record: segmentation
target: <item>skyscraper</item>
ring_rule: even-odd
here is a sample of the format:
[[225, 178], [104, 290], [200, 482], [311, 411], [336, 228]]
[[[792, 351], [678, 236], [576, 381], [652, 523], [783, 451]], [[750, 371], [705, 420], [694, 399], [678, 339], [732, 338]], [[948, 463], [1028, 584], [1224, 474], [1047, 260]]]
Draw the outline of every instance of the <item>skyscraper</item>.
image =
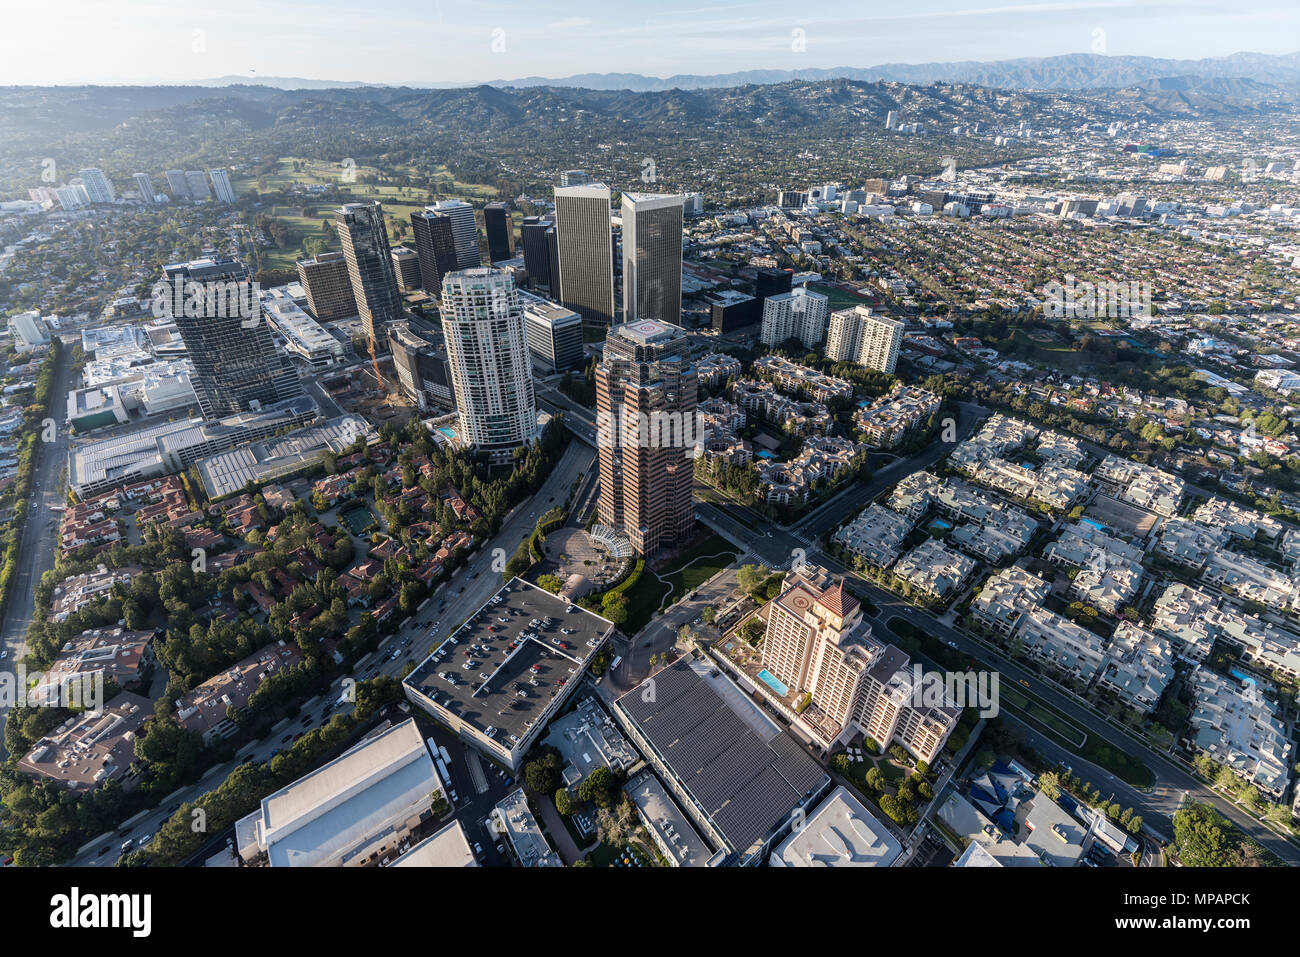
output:
[[562, 172], [560, 178], [560, 186], [565, 187], [586, 185], [591, 182], [590, 178], [586, 172], [581, 170], [568, 170]]
[[299, 279], [306, 293], [310, 312], [320, 323], [350, 318], [357, 315], [356, 299], [352, 289], [347, 261], [342, 253], [321, 253], [311, 259], [296, 262]]
[[530, 216], [523, 219], [520, 234], [529, 286], [534, 289], [540, 286], [550, 289], [551, 281], [546, 233], [552, 223], [549, 218]]
[[598, 452], [600, 473], [599, 522], [626, 536], [638, 554], [650, 555], [666, 544], [686, 541], [693, 526], [692, 488], [698, 388], [695, 367], [684, 355], [690, 341], [681, 327], [647, 319], [611, 328], [605, 343], [603, 359], [597, 369]]
[[[588, 326], [608, 327], [613, 322], [615, 311], [613, 265], [613, 243], [610, 222], [611, 191], [605, 184], [597, 184], [556, 188], [555, 193], [555, 208], [559, 273], [559, 297], [563, 304], [579, 313]], [[552, 272], [552, 292], [555, 286], [555, 276]]]
[[510, 271], [487, 266], [447, 273], [442, 282], [441, 319], [456, 401], [461, 440], [499, 461], [508, 461], [514, 450], [530, 443], [536, 436], [537, 417], [530, 362], [520, 298]]
[[681, 323], [681, 301], [683, 197], [679, 194], [653, 194], [624, 192], [621, 197], [623, 266], [623, 321], [629, 323], [641, 319], [677, 324]]
[[151, 179], [147, 173], [141, 172], [134, 174], [133, 178], [144, 202], [149, 205], [154, 205], [156, 194]]
[[459, 268], [453, 221], [449, 213], [430, 207], [410, 213], [412, 228], [423, 288], [433, 297], [441, 296], [441, 280], [446, 274]]
[[226, 204], [233, 204], [235, 200], [235, 194], [227, 173], [226, 169], [210, 169], [209, 174], [217, 200]]
[[202, 202], [209, 201], [212, 197], [203, 170], [190, 170], [185, 172], [184, 176], [189, 197], [195, 201]]
[[184, 172], [178, 169], [166, 170], [165, 175], [169, 189], [174, 200], [185, 199], [190, 198], [188, 184]]
[[458, 200], [443, 200], [426, 209], [444, 214], [450, 218], [458, 268], [467, 269], [479, 266], [481, 262], [476, 224], [473, 207], [468, 203]]
[[905, 326], [904, 322], [873, 314], [871, 307], [860, 305], [849, 309], [839, 310], [831, 314], [827, 336], [826, 356], [832, 360], [854, 362], [874, 370], [889, 373], [894, 372], [901, 347]]
[[489, 261], [493, 263], [502, 262], [513, 257], [511, 237], [511, 218], [509, 210], [504, 203], [492, 203], [484, 206], [484, 223], [489, 252]]
[[377, 200], [345, 204], [336, 213], [336, 222], [359, 315], [363, 322], [372, 356], [386, 345], [386, 325], [404, 317], [381, 205]]
[[[169, 295], [179, 287], [180, 299], [170, 298], [171, 312], [194, 369], [192, 383], [205, 418], [216, 419], [303, 396], [302, 385], [288, 360], [277, 353], [254, 285], [248, 281], [248, 270], [236, 259], [201, 259], [164, 266], [164, 280], [170, 285]], [[192, 298], [186, 285], [192, 282], [200, 283], [205, 291], [199, 310], [176, 307]]]
[[769, 346], [777, 346], [791, 338], [797, 339], [806, 348], [813, 349], [820, 346], [826, 334], [827, 320], [829, 312], [828, 297], [808, 290], [804, 285], [789, 292], [768, 296], [763, 305], [760, 341]]
[[78, 171], [82, 182], [92, 203], [113, 203], [116, 197], [114, 188], [111, 182], [101, 170], [96, 168], [89, 168]]

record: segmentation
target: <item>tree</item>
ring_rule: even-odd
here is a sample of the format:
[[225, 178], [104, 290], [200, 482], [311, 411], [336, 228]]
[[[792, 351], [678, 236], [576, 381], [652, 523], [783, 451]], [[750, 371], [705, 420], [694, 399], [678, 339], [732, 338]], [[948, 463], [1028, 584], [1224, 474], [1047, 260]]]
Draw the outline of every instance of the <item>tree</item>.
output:
[[554, 800], [556, 810], [562, 815], [569, 816], [572, 812], [572, 801], [568, 789], [561, 787], [555, 791]]
[[607, 767], [602, 766], [593, 770], [579, 785], [578, 792], [579, 798], [585, 802], [594, 803], [603, 808], [608, 807], [612, 799], [611, 795], [616, 786], [613, 772]]
[[1202, 867], [1221, 867], [1232, 866], [1237, 861], [1225, 826], [1227, 822], [1208, 804], [1194, 803], [1177, 811], [1173, 817], [1175, 842], [1180, 860], [1185, 866]]

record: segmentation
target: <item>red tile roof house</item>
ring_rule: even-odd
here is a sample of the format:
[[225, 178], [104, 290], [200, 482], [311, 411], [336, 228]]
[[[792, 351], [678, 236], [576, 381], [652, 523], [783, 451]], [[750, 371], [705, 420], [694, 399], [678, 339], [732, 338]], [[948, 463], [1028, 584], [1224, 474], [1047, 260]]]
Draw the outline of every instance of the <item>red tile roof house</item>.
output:
[[227, 716], [228, 709], [243, 710], [252, 694], [268, 677], [298, 664], [302, 657], [296, 646], [281, 641], [263, 648], [204, 682], [177, 700], [176, 718], [182, 727], [201, 733], [205, 742], [233, 736], [239, 728]]
[[269, 613], [276, 603], [274, 599], [257, 583], [253, 581], [248, 582], [237, 586], [236, 591], [250, 597], [264, 613]]

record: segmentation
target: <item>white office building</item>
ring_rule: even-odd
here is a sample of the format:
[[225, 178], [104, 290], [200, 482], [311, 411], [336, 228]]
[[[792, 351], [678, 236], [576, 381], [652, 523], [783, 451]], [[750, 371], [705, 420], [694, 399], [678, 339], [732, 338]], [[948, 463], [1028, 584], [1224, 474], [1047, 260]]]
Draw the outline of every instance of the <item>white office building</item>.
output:
[[235, 200], [235, 194], [226, 169], [210, 169], [209, 174], [217, 200], [226, 204], [233, 204]]

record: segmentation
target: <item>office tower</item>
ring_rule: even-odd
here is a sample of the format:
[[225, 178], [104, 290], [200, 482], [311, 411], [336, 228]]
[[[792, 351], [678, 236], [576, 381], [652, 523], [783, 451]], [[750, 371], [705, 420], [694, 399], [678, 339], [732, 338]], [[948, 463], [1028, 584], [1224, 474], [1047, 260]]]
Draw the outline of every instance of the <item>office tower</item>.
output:
[[386, 345], [386, 324], [402, 319], [403, 312], [381, 205], [377, 200], [345, 204], [336, 211], [336, 223], [348, 269], [358, 314], [363, 322], [372, 358]]
[[561, 173], [560, 182], [561, 187], [588, 185], [591, 181], [587, 173], [581, 170], [569, 170]]
[[690, 193], [686, 193], [683, 198], [683, 209], [684, 215], [688, 217], [702, 215], [704, 210], [704, 206], [702, 194], [695, 192]]
[[476, 224], [473, 207], [468, 203], [458, 200], [442, 200], [425, 209], [443, 214], [450, 219], [452, 234], [456, 256], [456, 269], [467, 269], [479, 266], [481, 262]]
[[552, 298], [560, 299], [560, 281], [558, 232], [552, 218], [549, 222], [545, 233], [549, 283], [549, 290]]
[[644, 319], [678, 325], [681, 321], [682, 237], [683, 210], [682, 196], [623, 192], [621, 196], [623, 265], [623, 297], [624, 323]]
[[523, 219], [520, 234], [529, 286], [534, 289], [540, 286], [549, 289], [551, 284], [551, 278], [547, 240], [547, 231], [552, 224], [549, 218], [530, 216]]
[[190, 198], [189, 188], [184, 172], [178, 169], [166, 170], [165, 175], [169, 189], [174, 200], [185, 199]]
[[509, 461], [514, 450], [530, 443], [536, 437], [537, 419], [531, 367], [518, 291], [509, 271], [487, 266], [447, 273], [442, 282], [441, 319], [455, 393], [461, 440], [498, 461]]
[[777, 205], [783, 208], [800, 208], [807, 204], [810, 198], [809, 193], [806, 191], [783, 190], [778, 192]]
[[91, 203], [112, 203], [116, 197], [114, 188], [111, 182], [101, 170], [96, 168], [78, 170]]
[[235, 200], [235, 194], [226, 169], [210, 169], [209, 174], [216, 197], [218, 201], [227, 204], [233, 204]]
[[792, 273], [786, 270], [778, 269], [760, 269], [756, 271], [754, 297], [761, 302], [772, 296], [790, 292], [792, 288]]
[[627, 537], [638, 554], [651, 555], [663, 546], [688, 541], [694, 521], [692, 498], [697, 382], [695, 366], [685, 357], [690, 341], [681, 327], [645, 319], [610, 329], [597, 373], [598, 450], [600, 474], [599, 522]]
[[760, 341], [769, 346], [777, 346], [792, 338], [797, 339], [805, 348], [814, 349], [821, 345], [826, 332], [827, 319], [829, 314], [828, 299], [825, 295], [809, 291], [806, 287], [801, 286], [788, 292], [770, 296], [764, 301], [760, 333]]
[[484, 225], [488, 246], [490, 263], [503, 262], [513, 257], [511, 237], [512, 228], [510, 211], [504, 203], [492, 203], [484, 206]]
[[596, 184], [556, 188], [555, 201], [559, 286], [559, 299], [582, 316], [584, 323], [590, 326], [609, 327], [615, 315], [613, 266], [614, 251], [610, 220], [610, 190], [605, 184]]
[[[243, 263], [233, 259], [203, 259], [164, 265], [164, 278], [181, 298], [169, 300], [171, 312], [194, 369], [191, 381], [205, 418], [216, 419], [303, 396], [302, 385], [288, 360], [277, 352], [255, 288]], [[176, 307], [191, 300], [187, 283], [202, 283], [205, 293], [197, 316], [192, 309]]]
[[860, 305], [849, 309], [837, 311], [831, 314], [827, 336], [826, 356], [832, 360], [853, 362], [877, 371], [894, 373], [906, 325], [902, 322], [873, 314], [870, 307]]
[[148, 174], [141, 172], [134, 174], [133, 178], [137, 188], [141, 195], [141, 199], [148, 205], [154, 205], [156, 202], [156, 194], [151, 179]]
[[453, 221], [449, 213], [428, 207], [411, 213], [412, 228], [423, 288], [432, 296], [440, 298], [442, 277], [459, 268]]
[[185, 181], [190, 198], [198, 202], [205, 202], [211, 200], [211, 193], [204, 173], [200, 170], [185, 171]]
[[399, 322], [390, 327], [389, 343], [400, 386], [408, 398], [415, 402], [421, 412], [455, 410], [456, 404], [447, 351], [442, 333], [433, 328], [407, 320]]
[[909, 656], [873, 637], [871, 626], [863, 619], [860, 603], [822, 568], [796, 566], [784, 579], [781, 595], [770, 605], [762, 653], [762, 666], [787, 688], [790, 701], [807, 700], [797, 720], [825, 748], [861, 733], [870, 737], [884, 750], [897, 741], [919, 759], [932, 762], [955, 727], [961, 710], [947, 702], [936, 705], [918, 692], [916, 670], [909, 668]]
[[350, 318], [357, 315], [357, 306], [349, 275], [348, 263], [342, 253], [322, 253], [311, 259], [296, 262], [299, 279], [307, 295], [309, 311], [320, 323]]
[[392, 248], [391, 253], [394, 269], [399, 289], [403, 292], [410, 292], [422, 288], [422, 280], [418, 256], [415, 251], [405, 246], [397, 246]]
[[898, 118], [897, 111], [891, 110], [887, 112], [885, 124], [885, 128], [891, 130], [896, 128], [898, 124]]
[[534, 365], [542, 375], [581, 368], [584, 354], [581, 317], [574, 311], [530, 293], [521, 292], [520, 297], [523, 310], [527, 343]]

